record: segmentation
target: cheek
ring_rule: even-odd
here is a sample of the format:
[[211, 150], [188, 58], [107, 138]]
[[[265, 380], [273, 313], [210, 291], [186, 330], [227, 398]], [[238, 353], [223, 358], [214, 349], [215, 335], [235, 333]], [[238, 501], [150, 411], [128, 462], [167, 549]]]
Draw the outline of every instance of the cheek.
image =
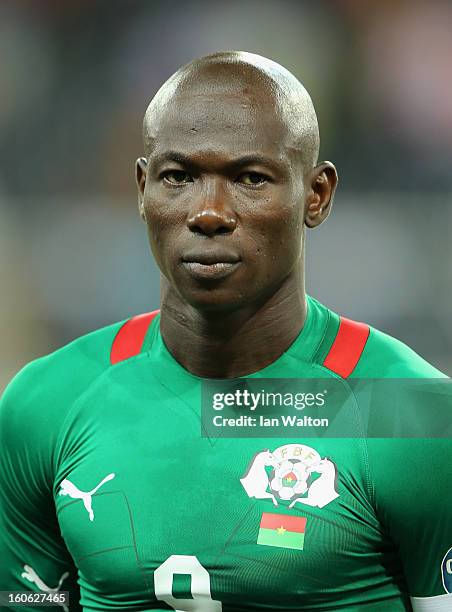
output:
[[184, 223], [185, 217], [178, 208], [163, 204], [149, 198], [145, 202], [146, 219], [148, 238], [152, 252], [157, 261], [161, 263], [167, 259], [174, 251], [174, 245], [180, 230], [181, 223]]
[[280, 268], [286, 267], [295, 261], [299, 256], [302, 250], [303, 228], [303, 220], [302, 211], [299, 205], [288, 206], [288, 205], [283, 207], [278, 207], [277, 213], [274, 212], [263, 215], [255, 224], [256, 231], [253, 234], [254, 253], [261, 263], [264, 259], [271, 261], [275, 267]]

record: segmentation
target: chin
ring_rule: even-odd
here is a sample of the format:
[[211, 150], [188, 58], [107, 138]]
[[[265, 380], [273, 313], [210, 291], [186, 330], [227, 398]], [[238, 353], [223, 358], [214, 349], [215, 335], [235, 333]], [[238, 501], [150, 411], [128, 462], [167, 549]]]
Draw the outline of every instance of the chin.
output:
[[247, 301], [243, 295], [231, 294], [231, 291], [211, 290], [207, 290], [203, 291], [198, 291], [188, 294], [182, 295], [183, 300], [196, 310], [207, 313], [222, 313], [230, 312], [237, 310], [246, 306]]

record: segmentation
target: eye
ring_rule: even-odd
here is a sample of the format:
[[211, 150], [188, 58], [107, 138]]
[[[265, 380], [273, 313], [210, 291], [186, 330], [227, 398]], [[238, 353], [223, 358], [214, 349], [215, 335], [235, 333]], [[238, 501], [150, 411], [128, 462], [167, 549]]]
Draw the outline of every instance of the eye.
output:
[[256, 186], [261, 185], [267, 181], [267, 176], [257, 172], [247, 172], [242, 174], [238, 177], [238, 181], [245, 185]]
[[172, 185], [182, 185], [191, 182], [193, 182], [193, 178], [186, 172], [182, 170], [173, 170], [162, 173], [162, 176], [164, 180]]

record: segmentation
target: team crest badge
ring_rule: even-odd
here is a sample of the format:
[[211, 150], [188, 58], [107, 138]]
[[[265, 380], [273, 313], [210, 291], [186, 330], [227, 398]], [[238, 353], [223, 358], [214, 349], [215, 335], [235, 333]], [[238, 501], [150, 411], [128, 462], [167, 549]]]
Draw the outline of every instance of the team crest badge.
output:
[[271, 499], [276, 507], [282, 502], [287, 502], [290, 509], [298, 503], [314, 507], [322, 508], [338, 497], [337, 486], [337, 469], [335, 464], [327, 458], [322, 458], [316, 450], [303, 444], [288, 444], [271, 451], [269, 449], [258, 452], [253, 458], [246, 472], [240, 481], [249, 497], [259, 499]]
[[443, 559], [441, 568], [442, 576], [442, 580], [444, 588], [447, 593], [452, 593], [452, 548], [450, 548], [445, 555]]

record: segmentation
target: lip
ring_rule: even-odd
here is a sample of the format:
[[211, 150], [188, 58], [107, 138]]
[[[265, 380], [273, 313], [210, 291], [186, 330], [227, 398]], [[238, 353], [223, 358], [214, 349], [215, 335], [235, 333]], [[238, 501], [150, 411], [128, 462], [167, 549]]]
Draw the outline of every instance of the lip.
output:
[[183, 261], [183, 267], [188, 271], [190, 275], [201, 280], [218, 280], [226, 277], [233, 273], [240, 264], [239, 260], [233, 262], [219, 261], [212, 263], [203, 263], [195, 261]]
[[210, 251], [198, 252], [194, 251], [192, 252], [188, 252], [182, 256], [182, 261], [185, 263], [197, 263], [205, 265], [208, 265], [236, 263], [240, 261], [239, 256], [233, 253], [225, 251]]

